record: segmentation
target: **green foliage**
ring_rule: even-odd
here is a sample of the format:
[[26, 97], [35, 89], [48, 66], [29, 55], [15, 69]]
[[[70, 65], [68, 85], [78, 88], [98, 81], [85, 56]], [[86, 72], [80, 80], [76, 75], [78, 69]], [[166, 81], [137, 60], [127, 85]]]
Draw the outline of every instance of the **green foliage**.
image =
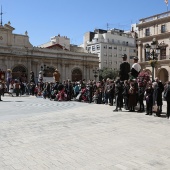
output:
[[103, 79], [108, 79], [106, 78], [115, 79], [117, 77], [118, 77], [119, 74], [118, 71], [113, 70], [109, 68], [104, 68], [100, 70], [99, 71], [99, 80], [101, 81]]

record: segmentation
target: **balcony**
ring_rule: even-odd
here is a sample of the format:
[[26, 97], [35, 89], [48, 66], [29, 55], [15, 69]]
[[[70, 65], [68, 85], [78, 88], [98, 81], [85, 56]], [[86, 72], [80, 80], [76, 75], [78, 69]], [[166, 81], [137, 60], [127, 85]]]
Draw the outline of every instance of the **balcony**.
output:
[[[160, 56], [160, 59], [157, 61], [166, 60], [170, 60], [170, 55], [165, 55], [167, 56]], [[149, 61], [149, 59], [147, 58], [145, 58], [145, 61]]]
[[140, 20], [139, 24], [141, 24], [154, 21], [160, 19], [168, 17], [170, 17], [170, 11], [167, 12], [159, 14], [149, 17], [141, 19]]

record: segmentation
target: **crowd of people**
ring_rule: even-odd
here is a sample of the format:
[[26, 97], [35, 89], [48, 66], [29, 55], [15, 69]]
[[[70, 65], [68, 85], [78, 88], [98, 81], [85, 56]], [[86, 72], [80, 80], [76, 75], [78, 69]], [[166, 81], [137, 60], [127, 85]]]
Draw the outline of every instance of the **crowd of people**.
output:
[[[4, 91], [8, 91], [9, 95], [14, 96], [21, 96], [25, 94], [52, 100], [57, 101], [69, 101], [73, 100], [75, 101], [92, 103], [99, 104], [103, 104], [111, 106], [115, 106], [114, 112], [121, 111], [124, 109], [130, 112], [146, 112], [146, 115], [152, 115], [154, 111], [158, 117], [162, 115], [162, 110], [163, 100], [167, 100], [167, 111], [166, 116], [169, 120], [170, 114], [170, 82], [163, 83], [156, 77], [154, 81], [144, 78], [139, 77], [141, 67], [138, 63], [138, 58], [134, 58], [134, 63], [130, 69], [130, 64], [126, 61], [127, 55], [123, 54], [123, 62], [120, 66], [120, 72], [119, 76], [114, 80], [108, 78], [101, 81], [96, 82], [92, 80], [87, 81], [83, 80], [72, 82], [69, 80], [63, 81], [62, 83], [58, 81], [60, 76], [57, 70], [54, 74], [56, 78], [54, 82], [43, 82], [41, 78], [38, 84], [31, 80], [30, 83], [21, 82], [17, 80], [11, 81], [9, 85], [4, 87]], [[33, 77], [33, 73], [31, 73], [32, 79]], [[1, 91], [1, 92], [3, 96], [3, 92]]]
[[[167, 100], [167, 119], [170, 115], [169, 102], [170, 98], [170, 94], [167, 89], [170, 91], [170, 82], [163, 84], [157, 77], [154, 82], [148, 81], [145, 87], [140, 81], [139, 83], [137, 79], [132, 79], [121, 81], [120, 77], [115, 80], [108, 79], [96, 82], [94, 81], [90, 81], [86, 82], [85, 80], [76, 82], [72, 82], [69, 80], [64, 81], [63, 83], [55, 82], [40, 82], [36, 84], [34, 83], [27, 83], [15, 81], [9, 85], [9, 94], [12, 96], [21, 96], [25, 94], [52, 100], [59, 101], [69, 101], [74, 100], [81, 102], [85, 102], [99, 104], [103, 104], [111, 106], [115, 106], [114, 112], [121, 111], [124, 109], [134, 113], [136, 106], [139, 106], [137, 112], [145, 112], [146, 110], [146, 115], [152, 115], [153, 111], [153, 106], [157, 105], [157, 110], [156, 115], [160, 116], [162, 112], [163, 99]], [[144, 100], [146, 104], [146, 108], [144, 104]]]

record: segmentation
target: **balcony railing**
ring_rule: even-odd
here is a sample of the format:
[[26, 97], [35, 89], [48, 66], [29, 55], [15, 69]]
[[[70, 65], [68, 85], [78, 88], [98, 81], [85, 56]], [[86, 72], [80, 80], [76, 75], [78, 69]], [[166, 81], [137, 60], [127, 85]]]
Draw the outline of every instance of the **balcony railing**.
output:
[[100, 39], [94, 42], [95, 41], [88, 41], [87, 44], [90, 45], [98, 43], [103, 43], [101, 42], [105, 43], [109, 43], [115, 45], [120, 45], [125, 46], [134, 47], [137, 45], [132, 43], [121, 41], [123, 42], [118, 41], [120, 42], [116, 41], [118, 42], [114, 41], [113, 43], [113, 41], [105, 40], [101, 39], [100, 41]]
[[[165, 55], [167, 56], [160, 56], [160, 60], [157, 61], [164, 60], [170, 60], [170, 55]], [[149, 59], [147, 58], [145, 58], [145, 61], [149, 61]]]
[[170, 16], [170, 11], [156, 15], [146, 18], [140, 19], [139, 25], [140, 24], [153, 21], [159, 19], [163, 18], [168, 17]]

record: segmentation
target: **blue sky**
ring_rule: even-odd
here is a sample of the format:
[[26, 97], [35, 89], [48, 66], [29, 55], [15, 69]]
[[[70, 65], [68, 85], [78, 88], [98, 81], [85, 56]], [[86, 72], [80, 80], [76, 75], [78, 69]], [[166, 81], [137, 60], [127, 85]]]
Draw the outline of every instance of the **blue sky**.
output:
[[10, 22], [15, 29], [13, 33], [20, 34], [24, 34], [27, 29], [29, 35], [30, 43], [36, 46], [50, 41], [50, 37], [60, 34], [62, 36], [66, 36], [70, 38], [72, 44], [81, 44], [83, 41], [83, 36], [85, 32], [92, 31], [96, 28], [107, 29], [107, 22], [110, 29], [113, 28], [117, 28], [125, 30], [129, 30], [132, 23], [138, 23], [139, 19], [154, 15], [160, 13], [166, 12], [167, 8], [164, 0], [121, 0], [123, 1], [115, 0], [47, 0], [0, 0], [0, 5], [2, 5], [3, 11], [3, 24]]

